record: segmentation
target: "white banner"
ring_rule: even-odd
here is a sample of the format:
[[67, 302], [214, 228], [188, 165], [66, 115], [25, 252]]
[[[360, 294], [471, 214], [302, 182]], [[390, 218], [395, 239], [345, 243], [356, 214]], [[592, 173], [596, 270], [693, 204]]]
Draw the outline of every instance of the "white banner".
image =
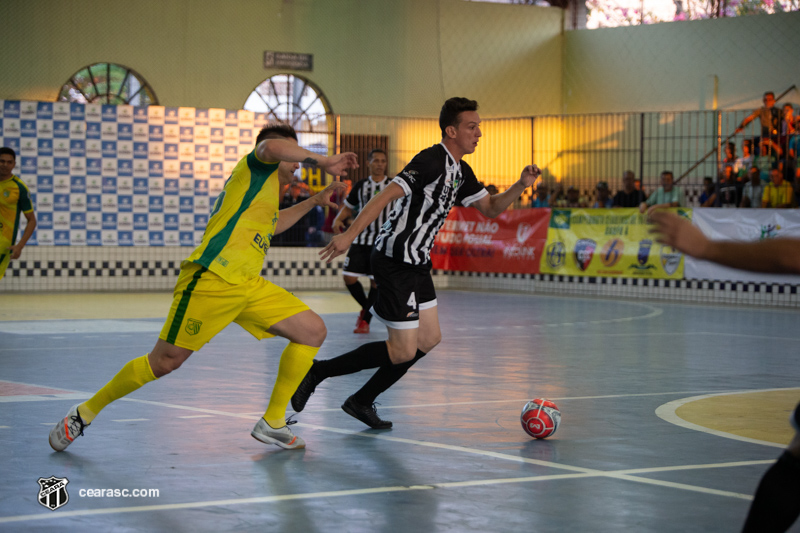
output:
[[[694, 208], [692, 218], [693, 224], [701, 229], [706, 236], [715, 240], [755, 241], [768, 238], [781, 237], [791, 237], [800, 238], [800, 209], [742, 209]], [[800, 284], [800, 276], [756, 273], [725, 267], [709, 262], [686, 257], [684, 278], [691, 279], [789, 284], [796, 285]]]

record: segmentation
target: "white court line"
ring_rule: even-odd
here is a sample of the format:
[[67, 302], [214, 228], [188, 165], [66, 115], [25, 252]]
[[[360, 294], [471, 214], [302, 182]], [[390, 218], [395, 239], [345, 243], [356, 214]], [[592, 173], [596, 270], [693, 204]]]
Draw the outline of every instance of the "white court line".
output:
[[134, 422], [145, 421], [149, 421], [149, 419], [143, 418], [136, 418], [132, 419], [112, 419], [113, 422]]
[[179, 416], [176, 418], [183, 419], [191, 419], [204, 418], [208, 418], [213, 417], [213, 415], [205, 414], [201, 414], [199, 415], [195, 415]]
[[730, 395], [791, 390], [800, 390], [797, 388], [769, 388], [771, 389], [747, 390], [721, 392], [696, 396], [675, 400], [662, 405], [656, 409], [655, 414], [660, 418], [672, 424], [689, 429], [729, 439], [772, 447], [781, 448], [785, 448], [785, 445], [772, 442], [749, 438], [722, 431], [712, 429], [689, 422], [679, 417], [676, 413], [677, 409], [685, 404], [704, 399], [713, 397]]
[[75, 392], [75, 393], [48, 394], [40, 395], [22, 395], [0, 396], [0, 403], [30, 402], [35, 401], [64, 400], [74, 400], [90, 398], [92, 394]]

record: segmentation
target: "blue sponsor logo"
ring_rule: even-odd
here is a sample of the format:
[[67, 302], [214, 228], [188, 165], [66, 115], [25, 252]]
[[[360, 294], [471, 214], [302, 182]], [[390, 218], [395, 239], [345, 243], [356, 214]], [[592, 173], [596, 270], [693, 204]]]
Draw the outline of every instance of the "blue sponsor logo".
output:
[[148, 170], [150, 177], [163, 177], [163, 163], [160, 161], [149, 161]]
[[165, 110], [165, 114], [164, 118], [165, 124], [178, 124], [179, 118], [178, 108], [174, 107], [166, 107]]
[[195, 124], [199, 126], [207, 126], [209, 123], [209, 113], [208, 109], [195, 109]]
[[77, 103], [70, 103], [70, 120], [77, 121], [85, 121], [85, 105]]
[[87, 212], [98, 212], [102, 210], [102, 203], [100, 195], [87, 195]]
[[218, 179], [224, 177], [223, 170], [223, 163], [210, 163], [210, 177]]
[[133, 208], [133, 197], [130, 195], [119, 195], [118, 198], [118, 212], [132, 212]]
[[12, 101], [8, 100], [4, 101], [3, 108], [3, 113], [5, 118], [20, 118], [20, 109], [21, 109], [19, 101]]
[[38, 139], [38, 155], [43, 156], [53, 156], [53, 143], [51, 139]]
[[54, 233], [54, 244], [57, 246], [70, 246], [70, 232], [67, 230], [56, 230]]
[[240, 129], [239, 144], [252, 144], [253, 140], [252, 133], [252, 129]]
[[4, 146], [11, 148], [16, 152], [19, 153], [20, 151], [20, 139], [16, 138], [4, 138], [3, 143]]
[[208, 196], [209, 192], [209, 185], [208, 180], [202, 179], [194, 180], [195, 190], [195, 196]]
[[194, 232], [179, 232], [179, 240], [180, 246], [195, 246], [194, 239]]
[[173, 230], [177, 231], [179, 228], [179, 218], [178, 214], [164, 214], [164, 229], [168, 231]]
[[36, 175], [37, 173], [38, 164], [37, 157], [22, 157], [20, 166], [22, 174], [31, 174]]
[[194, 213], [194, 197], [181, 197], [180, 199], [179, 212], [184, 213]]
[[133, 149], [133, 155], [134, 159], [148, 159], [148, 142], [134, 142]]
[[54, 189], [54, 181], [52, 176], [38, 176], [37, 181], [37, 188], [39, 193], [52, 193]]
[[92, 140], [97, 140], [101, 139], [102, 135], [101, 128], [101, 123], [86, 123], [86, 138]]
[[210, 128], [210, 143], [224, 143], [224, 132], [223, 128]]
[[54, 174], [59, 175], [64, 175], [69, 174], [69, 158], [54, 158]]
[[86, 213], [74, 212], [70, 214], [70, 229], [86, 229]]
[[148, 214], [139, 213], [134, 214], [133, 226], [134, 230], [148, 230]]
[[182, 162], [180, 165], [180, 178], [189, 178], [193, 177], [194, 173], [193, 168], [193, 162]]
[[148, 119], [147, 108], [145, 107], [134, 107], [133, 119], [135, 123], [146, 123]]
[[37, 214], [37, 229], [48, 230], [53, 229], [53, 214], [50, 212], [42, 212]]
[[120, 246], [133, 246], [134, 242], [133, 241], [133, 231], [118, 231], [118, 240], [117, 244]]
[[102, 157], [107, 158], [113, 158], [117, 157], [117, 141], [102, 141]]
[[133, 164], [132, 160], [118, 160], [118, 166], [117, 170], [118, 176], [125, 177], [129, 177], [133, 175]]
[[239, 157], [238, 156], [238, 150], [237, 146], [233, 145], [234, 146], [225, 146], [225, 161], [238, 161]]
[[163, 142], [164, 136], [164, 131], [163, 126], [159, 125], [149, 125], [149, 142]]
[[178, 159], [179, 155], [178, 144], [170, 143], [165, 143], [164, 148], [164, 159], [173, 160]]
[[53, 103], [39, 102], [37, 106], [37, 119], [51, 120], [53, 117]]
[[20, 128], [22, 138], [29, 137], [36, 137], [36, 120], [20, 120]]
[[101, 175], [102, 171], [102, 159], [86, 159], [86, 175]]
[[102, 193], [107, 194], [117, 194], [117, 177], [104, 177], [102, 180]]
[[70, 188], [72, 193], [86, 193], [86, 178], [83, 176], [71, 176], [70, 181], [71, 179]]
[[225, 125], [228, 126], [234, 126], [232, 127], [238, 126], [238, 115], [236, 110], [226, 110]]
[[70, 140], [70, 157], [86, 157], [86, 142], [83, 140]]
[[179, 179], [172, 179], [168, 178], [164, 180], [164, 194], [169, 195], [179, 195]]
[[115, 105], [103, 104], [101, 113], [103, 122], [115, 122], [117, 119], [117, 106]]
[[65, 211], [69, 211], [69, 194], [54, 194], [53, 201], [53, 210], [59, 212]]
[[117, 125], [117, 136], [118, 140], [133, 140], [133, 124], [127, 124], [123, 123]]
[[93, 231], [89, 230], [91, 231], [87, 231], [86, 237], [87, 245], [92, 246], [101, 246], [102, 242], [101, 231]]
[[150, 196], [149, 199], [149, 204], [148, 211], [152, 213], [159, 213], [163, 212], [163, 208], [164, 206], [163, 202], [163, 198], [159, 196]]
[[133, 182], [133, 190], [134, 194], [148, 194], [149, 190], [148, 179], [141, 177], [134, 177]]
[[195, 145], [195, 160], [207, 161], [209, 157], [209, 149], [207, 145]]
[[195, 230], [205, 230], [208, 223], [208, 215], [204, 214], [195, 214], [194, 217], [195, 222], [194, 225]]
[[164, 231], [149, 231], [149, 246], [164, 246]]
[[194, 142], [194, 127], [184, 126], [180, 128], [180, 142], [190, 143]]

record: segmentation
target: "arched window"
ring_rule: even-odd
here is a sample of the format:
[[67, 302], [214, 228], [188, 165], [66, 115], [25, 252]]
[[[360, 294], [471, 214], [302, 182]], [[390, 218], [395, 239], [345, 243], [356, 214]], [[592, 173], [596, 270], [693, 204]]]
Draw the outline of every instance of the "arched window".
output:
[[149, 84], [136, 72], [124, 66], [110, 63], [97, 63], [85, 67], [76, 72], [61, 88], [57, 101], [88, 103], [98, 103], [118, 105], [126, 104], [135, 106], [158, 105], [158, 99]]
[[319, 88], [314, 85], [308, 80], [301, 77], [289, 74], [279, 74], [269, 78], [257, 86], [249, 96], [244, 105], [244, 109], [260, 113], [267, 113], [267, 122], [281, 122], [291, 125], [299, 133], [328, 133], [330, 129], [328, 117], [332, 112], [329, 104]]

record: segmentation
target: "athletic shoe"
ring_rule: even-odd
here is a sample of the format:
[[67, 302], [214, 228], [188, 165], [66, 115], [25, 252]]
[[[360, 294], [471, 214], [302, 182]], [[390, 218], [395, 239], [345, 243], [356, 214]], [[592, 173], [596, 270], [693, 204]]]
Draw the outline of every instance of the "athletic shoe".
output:
[[65, 418], [57, 423], [51, 430], [49, 436], [49, 442], [52, 448], [56, 451], [63, 451], [78, 437], [83, 435], [83, 429], [91, 424], [85, 424], [78, 412], [78, 406], [81, 404], [76, 404], [70, 409]]
[[353, 332], [353, 333], [358, 334], [368, 334], [370, 331], [370, 325], [364, 320], [360, 320]]
[[310, 397], [314, 392], [317, 385], [323, 381], [322, 379], [318, 378], [314, 371], [314, 363], [312, 366], [304, 377], [291, 399], [291, 404], [294, 411], [298, 413], [302, 411]]
[[358, 328], [363, 320], [364, 313], [364, 309], [362, 309], [359, 313], [356, 323], [356, 326], [354, 327]]
[[341, 407], [348, 414], [364, 423], [374, 429], [388, 429], [392, 427], [392, 422], [381, 419], [378, 415], [374, 403], [370, 406], [361, 405], [354, 400], [353, 396], [350, 396]]
[[790, 418], [790, 421], [796, 432], [800, 432], [800, 402], [793, 412]]
[[289, 425], [297, 422], [287, 420], [285, 426], [277, 429], [273, 428], [261, 417], [250, 434], [256, 439], [264, 443], [273, 444], [285, 449], [294, 449], [305, 448], [305, 443], [303, 439], [294, 435], [287, 425]]

